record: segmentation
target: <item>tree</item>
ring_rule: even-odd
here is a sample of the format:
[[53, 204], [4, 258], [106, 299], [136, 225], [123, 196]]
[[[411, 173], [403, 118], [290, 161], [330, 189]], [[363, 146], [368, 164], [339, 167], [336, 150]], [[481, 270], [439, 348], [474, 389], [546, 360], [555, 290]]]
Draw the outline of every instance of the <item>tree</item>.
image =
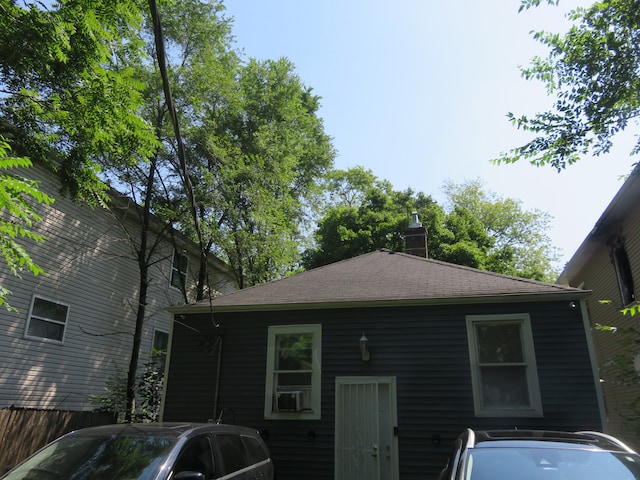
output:
[[[125, 419], [130, 422], [136, 413], [135, 399], [140, 387], [136, 382], [142, 332], [147, 313], [146, 309], [150, 265], [156, 261], [161, 240], [168, 238], [173, 239], [173, 224], [183, 218], [183, 225], [191, 227], [200, 250], [199, 279], [198, 292], [202, 294], [206, 285], [207, 254], [195, 207], [193, 181], [187, 167], [187, 155], [182, 132], [200, 121], [198, 104], [205, 95], [215, 92], [220, 83], [211, 81], [222, 69], [218, 65], [226, 65], [225, 58], [234, 58], [229, 52], [230, 27], [227, 20], [217, 17], [222, 8], [220, 2], [203, 2], [196, 0], [185, 0], [181, 2], [161, 2], [162, 16], [155, 1], [151, 0], [142, 36], [146, 41], [149, 62], [134, 63], [130, 65], [146, 88], [142, 115], [153, 126], [158, 147], [149, 158], [142, 157], [129, 164], [109, 169], [104, 175], [127, 187], [132, 198], [141, 206], [139, 210], [141, 231], [129, 235], [140, 273], [133, 345], [127, 376]], [[152, 215], [164, 222], [159, 229], [152, 231]], [[181, 289], [185, 303], [190, 301], [184, 283]], [[226, 71], [226, 79], [232, 78], [233, 69]], [[171, 55], [167, 54], [166, 43], [171, 47]], [[173, 199], [169, 199], [171, 192], [177, 192]], [[187, 128], [183, 130], [183, 118]], [[209, 83], [199, 79], [204, 77]]]
[[[15, 168], [29, 168], [32, 164], [28, 158], [10, 156], [10, 145], [0, 135], [0, 209], [3, 213], [0, 223], [0, 252], [12, 274], [19, 277], [22, 271], [26, 269], [36, 276], [43, 271], [31, 258], [23, 245], [19, 244], [17, 239], [27, 239], [37, 242], [41, 242], [45, 240], [43, 236], [34, 232], [32, 226], [41, 220], [34, 207], [34, 203], [51, 204], [53, 199], [39, 190], [37, 183], [8, 172]], [[0, 285], [0, 305], [11, 309], [6, 297], [11, 293]]]
[[0, 0], [0, 119], [0, 133], [7, 138], [16, 154], [28, 157], [35, 162], [46, 162], [60, 175], [63, 192], [90, 202], [106, 202], [106, 187], [98, 175], [105, 165], [128, 165], [131, 159], [148, 157], [155, 146], [153, 132], [138, 114], [141, 103], [141, 85], [136, 82], [128, 65], [138, 60], [142, 52], [137, 32], [142, 16], [135, 0], [63, 0], [49, 9], [39, 2], [21, 7], [10, 0]]
[[142, 423], [157, 422], [160, 416], [162, 386], [164, 375], [164, 363], [163, 359], [166, 352], [152, 349], [150, 361], [144, 364], [142, 373], [136, 376], [136, 389], [140, 402], [133, 414], [127, 415], [128, 409], [128, 374], [116, 364], [114, 373], [108, 376], [105, 382], [104, 393], [99, 395], [92, 395], [90, 399], [98, 411], [117, 413], [119, 422], [129, 422], [133, 421]]
[[[547, 58], [535, 57], [529, 67], [521, 69], [524, 78], [542, 81], [546, 86], [548, 94], [555, 97], [555, 103], [550, 110], [532, 116], [508, 114], [511, 122], [519, 128], [537, 135], [533, 140], [500, 156], [495, 162], [511, 163], [523, 158], [537, 166], [550, 165], [559, 171], [588, 154], [598, 155], [609, 152], [615, 135], [628, 127], [631, 122], [636, 122], [640, 112], [640, 18], [637, 0], [603, 0], [595, 2], [590, 8], [577, 8], [567, 15], [575, 23], [566, 34], [562, 35], [539, 31], [534, 34], [534, 38], [550, 49]], [[521, 10], [539, 5], [540, 0], [522, 0]], [[631, 153], [640, 153], [640, 137]]]
[[[9, 1], [0, 0], [0, 55], [2, 59], [0, 82], [4, 94], [0, 99], [0, 132], [10, 138], [15, 150], [35, 161], [46, 163], [59, 175], [62, 193], [80, 201], [109, 206], [108, 188], [100, 172], [111, 171], [125, 172], [133, 178], [139, 165], [148, 164], [150, 158], [159, 145], [150, 124], [139, 114], [143, 103], [142, 90], [144, 86], [136, 76], [144, 56], [144, 43], [139, 33], [143, 16], [136, 0], [101, 1], [63, 0], [51, 7], [37, 3], [21, 8]], [[153, 259], [153, 248], [149, 239], [149, 202], [145, 202], [138, 247], [134, 252], [140, 268], [140, 281], [128, 387], [128, 420], [134, 409], [135, 382], [148, 282], [148, 268]]]
[[237, 81], [226, 105], [221, 109], [205, 103], [208, 113], [200, 129], [194, 129], [192, 166], [199, 212], [210, 250], [230, 265], [241, 288], [270, 280], [286, 274], [296, 266], [300, 255], [298, 247], [302, 229], [308, 215], [310, 198], [317, 191], [319, 179], [332, 165], [335, 153], [317, 112], [320, 106], [319, 100], [294, 72], [294, 64], [283, 58], [278, 60], [259, 61], [251, 59], [236, 70]]
[[479, 218], [473, 215], [471, 211], [463, 207], [455, 205], [444, 220], [445, 227], [451, 234], [450, 238], [439, 246], [438, 252], [430, 252], [432, 257], [452, 263], [480, 269], [489, 269], [492, 265], [488, 260], [487, 251], [495, 244]]
[[359, 166], [345, 171], [338, 170], [330, 172], [327, 178], [325, 201], [326, 205], [314, 233], [316, 245], [306, 250], [303, 256], [303, 266], [308, 269], [349, 258], [383, 248], [399, 251], [404, 249], [403, 233], [409, 224], [410, 213], [415, 210], [420, 212], [422, 221], [432, 227], [435, 239], [441, 223], [432, 223], [432, 219], [441, 218], [441, 208], [429, 197], [408, 190], [404, 192], [394, 191], [390, 182], [378, 180], [371, 171]]
[[449, 181], [445, 182], [443, 189], [446, 195], [449, 210], [458, 214], [463, 210], [472, 218], [478, 221], [485, 236], [480, 231], [474, 241], [486, 251], [485, 264], [479, 267], [496, 272], [540, 280], [553, 281], [557, 275], [552, 264], [559, 259], [557, 248], [551, 246], [551, 241], [546, 233], [550, 227], [551, 215], [536, 209], [527, 212], [522, 208], [521, 201], [509, 198], [504, 198], [492, 192], [485, 190], [483, 182], [479, 180], [473, 180], [459, 185]]
[[[207, 253], [216, 252], [229, 261], [242, 286], [263, 281], [291, 269], [297, 258], [298, 221], [304, 221], [307, 200], [321, 174], [332, 165], [334, 152], [317, 115], [319, 100], [293, 72], [293, 65], [286, 60], [241, 63], [231, 47], [230, 21], [222, 16], [223, 7], [220, 1], [185, 0], [177, 2], [149, 2], [149, 10], [134, 0], [101, 1], [65, 0], [50, 7], [37, 2], [22, 9], [9, 0], [0, 0], [0, 87], [0, 132], [10, 138], [14, 150], [37, 161], [47, 162], [60, 176], [64, 194], [108, 207], [107, 182], [123, 190], [139, 205], [141, 231], [130, 232], [132, 252], [140, 271], [135, 332], [127, 384], [127, 415], [132, 415], [140, 337], [145, 316], [149, 266], [157, 260], [159, 241], [177, 226], [201, 245], [197, 299], [207, 294]], [[152, 231], [151, 215], [165, 223]], [[208, 229], [206, 238], [198, 227], [202, 222]]]
[[[229, 263], [241, 287], [261, 282], [278, 275], [296, 259], [296, 216], [302, 214], [301, 205], [318, 175], [331, 165], [333, 152], [315, 112], [319, 107], [318, 101], [293, 73], [293, 65], [285, 60], [241, 64], [231, 45], [230, 21], [221, 16], [222, 3], [185, 0], [180, 2], [159, 2], [158, 11], [147, 22], [143, 37], [147, 40], [148, 54], [154, 61], [136, 65], [136, 71], [146, 86], [143, 116], [154, 127], [159, 147], [149, 159], [121, 169], [111, 169], [108, 174], [118, 184], [127, 185], [131, 195], [141, 206], [143, 231], [134, 246], [140, 269], [140, 295], [133, 352], [128, 375], [128, 412], [134, 412], [133, 404], [139, 335], [145, 316], [145, 296], [149, 265], [153, 260], [154, 246], [149, 235], [149, 220], [151, 213], [164, 222], [166, 233], [176, 225], [199, 245], [201, 253], [196, 300], [201, 300], [212, 291], [207, 272], [209, 253], [216, 253]], [[191, 300], [183, 290], [184, 302]]]
[[328, 181], [327, 206], [320, 219], [314, 235], [316, 245], [306, 250], [303, 263], [306, 268], [311, 268], [384, 248], [400, 251], [404, 250], [403, 232], [409, 224], [411, 211], [416, 211], [428, 231], [428, 254], [431, 258], [491, 271], [540, 280], [552, 281], [556, 274], [552, 265], [557, 259], [556, 249], [550, 247], [546, 232], [549, 227], [549, 215], [539, 211], [525, 211], [518, 200], [505, 199], [483, 189], [483, 183], [477, 180], [459, 184], [446, 182], [443, 189], [448, 198], [445, 207], [439, 205], [431, 197], [408, 190], [404, 192], [394, 191], [389, 182], [377, 180], [371, 172], [359, 168], [332, 172]]

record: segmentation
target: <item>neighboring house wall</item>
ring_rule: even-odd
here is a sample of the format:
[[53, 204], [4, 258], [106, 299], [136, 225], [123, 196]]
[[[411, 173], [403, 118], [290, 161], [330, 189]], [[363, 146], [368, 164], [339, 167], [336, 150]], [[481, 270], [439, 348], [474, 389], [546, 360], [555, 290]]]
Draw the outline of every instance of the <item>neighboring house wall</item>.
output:
[[[640, 180], [632, 177], [622, 188], [603, 215], [596, 226], [567, 265], [558, 282], [592, 291], [588, 304], [589, 312], [605, 401], [609, 433], [619, 437], [636, 448], [640, 448], [640, 394], [636, 373], [640, 373], [637, 362], [635, 373], [632, 364], [627, 363], [632, 377], [633, 385], [624, 385], [619, 378], [620, 371], [611, 363], [622, 356], [632, 362], [640, 353], [636, 340], [640, 338], [638, 334], [630, 336], [624, 332], [630, 328], [637, 328], [639, 317], [623, 316], [620, 312], [627, 302], [632, 303], [634, 295], [629, 295], [629, 287], [633, 283], [636, 294], [640, 286], [640, 211], [637, 207], [640, 197]], [[624, 269], [616, 268], [613, 251], [614, 246], [625, 249], [631, 278], [625, 278]], [[618, 327], [617, 333], [595, 329], [597, 325]], [[625, 294], [621, 293], [621, 284], [627, 284], [622, 290]], [[624, 256], [617, 261], [624, 263]]]
[[[397, 418], [395, 434], [399, 479], [436, 478], [445, 463], [454, 440], [466, 428], [527, 428], [573, 430], [602, 428], [598, 395], [580, 300], [575, 300], [471, 304], [457, 303], [444, 305], [290, 310], [203, 314], [176, 314], [171, 336], [170, 363], [164, 401], [164, 420], [206, 421], [220, 417], [224, 422], [248, 425], [261, 430], [272, 453], [280, 479], [334, 479], [335, 446], [339, 435], [336, 431], [336, 381], [345, 377], [364, 379], [395, 379]], [[487, 316], [529, 318], [531, 326], [541, 413], [524, 416], [476, 416], [467, 323], [470, 317]], [[321, 408], [318, 417], [291, 414], [294, 419], [265, 419], [267, 374], [269, 326], [321, 325]], [[353, 443], [353, 462], [366, 462], [374, 452], [383, 461], [388, 454], [387, 444], [380, 444], [373, 453], [371, 445]], [[359, 344], [363, 333], [369, 339], [370, 360], [363, 362]]]
[[[32, 259], [46, 272], [36, 277], [25, 271], [20, 279], [12, 276], [5, 264], [0, 263], [0, 284], [12, 291], [7, 302], [19, 312], [3, 311], [0, 315], [0, 352], [3, 359], [0, 365], [0, 408], [7, 406], [79, 410], [96, 408], [89, 399], [91, 395], [104, 394], [105, 379], [118, 368], [127, 371], [131, 352], [138, 298], [139, 272], [134, 251], [127, 235], [137, 236], [139, 230], [135, 205], [125, 209], [115, 208], [116, 214], [106, 209], [73, 202], [59, 195], [57, 181], [47, 169], [36, 166], [23, 172], [24, 176], [40, 181], [40, 189], [57, 199], [51, 206], [37, 206], [42, 221], [34, 226], [34, 230], [47, 238], [44, 243], [23, 242]], [[153, 257], [140, 356], [140, 366], [148, 361], [153, 341], [163, 341], [163, 332], [169, 333], [169, 315], [165, 309], [171, 305], [184, 304], [183, 293], [170, 285], [174, 245], [165, 239]], [[188, 255], [187, 282], [191, 288], [199, 259], [193, 245], [178, 234], [176, 246]], [[220, 272], [221, 262], [211, 262], [213, 287], [222, 293], [233, 290], [231, 281]]]

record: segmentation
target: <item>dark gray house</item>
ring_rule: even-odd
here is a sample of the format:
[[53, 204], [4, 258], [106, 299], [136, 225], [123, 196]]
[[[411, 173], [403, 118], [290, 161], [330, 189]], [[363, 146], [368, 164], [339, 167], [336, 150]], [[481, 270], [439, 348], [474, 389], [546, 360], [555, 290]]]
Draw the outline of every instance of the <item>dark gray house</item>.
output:
[[590, 292], [486, 272], [403, 253], [381, 250], [193, 305], [172, 309], [174, 319], [171, 331], [168, 375], [163, 402], [164, 421], [220, 419], [224, 422], [249, 425], [261, 430], [274, 457], [279, 479], [394, 480], [437, 478], [455, 438], [465, 428], [603, 429], [603, 410], [584, 300]]

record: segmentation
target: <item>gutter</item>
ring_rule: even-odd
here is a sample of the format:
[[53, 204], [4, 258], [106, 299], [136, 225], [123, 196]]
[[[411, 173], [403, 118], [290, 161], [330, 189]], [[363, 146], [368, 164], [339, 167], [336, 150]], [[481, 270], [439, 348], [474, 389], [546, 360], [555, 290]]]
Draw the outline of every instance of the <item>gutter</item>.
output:
[[575, 301], [587, 298], [591, 294], [591, 290], [583, 290], [575, 289], [571, 291], [534, 294], [514, 294], [482, 296], [430, 298], [393, 300], [393, 299], [356, 301], [310, 302], [232, 305], [196, 304], [168, 307], [168, 312], [175, 314], [190, 314], [236, 312], [279, 311], [302, 310], [348, 309], [359, 308], [382, 308], [418, 306], [431, 306], [471, 304], [510, 303], [520, 303], [530, 301], [538, 302], [543, 301]]

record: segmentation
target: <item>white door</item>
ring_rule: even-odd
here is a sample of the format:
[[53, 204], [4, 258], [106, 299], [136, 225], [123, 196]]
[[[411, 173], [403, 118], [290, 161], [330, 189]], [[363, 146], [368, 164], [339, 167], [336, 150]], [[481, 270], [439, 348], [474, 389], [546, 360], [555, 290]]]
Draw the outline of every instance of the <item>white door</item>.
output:
[[395, 429], [397, 421], [395, 377], [336, 377], [335, 480], [398, 480], [398, 463], [397, 440]]

